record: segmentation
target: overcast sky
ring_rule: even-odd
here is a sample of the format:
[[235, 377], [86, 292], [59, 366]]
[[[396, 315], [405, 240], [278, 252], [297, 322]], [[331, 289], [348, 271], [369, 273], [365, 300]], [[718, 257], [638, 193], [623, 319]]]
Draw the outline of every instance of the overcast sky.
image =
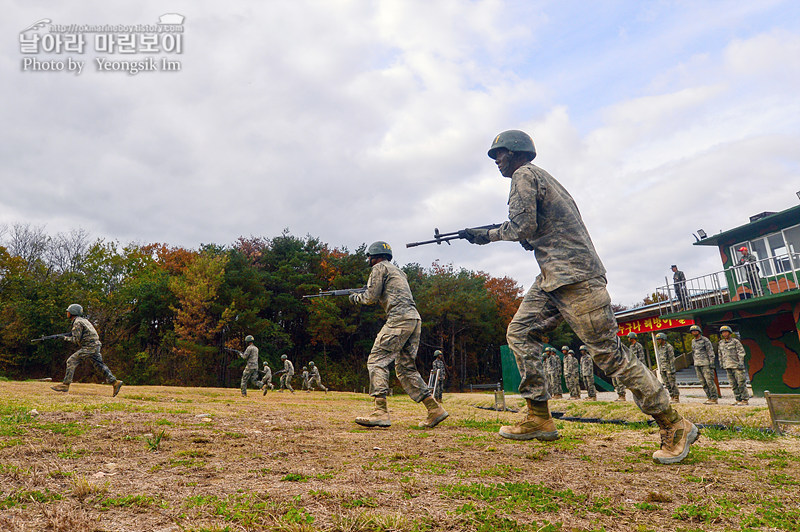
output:
[[[446, 231], [505, 220], [509, 183], [485, 154], [494, 136], [505, 129], [523, 129], [532, 135], [538, 152], [535, 162], [563, 183], [575, 198], [607, 271], [613, 301], [631, 305], [663, 283], [673, 262], [692, 277], [721, 269], [716, 248], [691, 246], [697, 228], [712, 234], [747, 223], [749, 215], [796, 206], [800, 175], [800, 2], [480, 1], [148, 1], [61, 3], [7, 0], [0, 21], [0, 181], [0, 224], [28, 223], [45, 226], [50, 234], [82, 227], [96, 237], [127, 242], [160, 242], [194, 248], [203, 243], [231, 244], [240, 236], [312, 235], [332, 245], [351, 249], [378, 239], [391, 242], [398, 263], [439, 261], [515, 279], [527, 289], [539, 271], [533, 256], [514, 243], [405, 248], [405, 243], [431, 238], [434, 226]], [[155, 24], [164, 12], [184, 15], [183, 53], [156, 55], [181, 62], [181, 72], [100, 72], [93, 59], [132, 60], [144, 55], [95, 54], [91, 34], [84, 53], [37, 54], [36, 59], [86, 60], [83, 73], [24, 71], [19, 34], [44, 17], [56, 24]]]

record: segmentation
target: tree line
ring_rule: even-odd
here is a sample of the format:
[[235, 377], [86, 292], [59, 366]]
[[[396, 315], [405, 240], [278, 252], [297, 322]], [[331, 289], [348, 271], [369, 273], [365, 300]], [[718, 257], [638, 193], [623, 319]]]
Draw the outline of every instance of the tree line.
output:
[[[31, 343], [32, 338], [69, 330], [65, 309], [71, 303], [80, 303], [100, 334], [104, 358], [117, 376], [132, 384], [231, 387], [238, 383], [244, 362], [224, 347], [242, 349], [244, 335], [253, 334], [262, 360], [277, 368], [284, 353], [298, 366], [312, 360], [322, 369], [324, 383], [338, 390], [359, 390], [369, 385], [365, 361], [384, 317], [379, 307], [352, 307], [346, 297], [301, 299], [322, 290], [362, 287], [370, 274], [365, 244], [352, 251], [331, 246], [311, 236], [300, 238], [285, 231], [276, 237], [242, 237], [230, 245], [205, 244], [193, 249], [159, 243], [122, 245], [113, 241], [94, 239], [83, 229], [49, 236], [41, 227], [21, 224], [0, 228], [0, 375], [9, 378], [61, 378], [72, 346], [55, 340]], [[426, 377], [435, 348], [445, 352], [451, 390], [474, 383], [497, 382], [501, 375], [499, 348], [505, 341], [505, 329], [521, 301], [522, 289], [514, 280], [437, 263], [427, 267], [414, 263], [403, 265], [424, 324], [417, 365]], [[89, 364], [79, 367], [75, 380], [98, 381]]]

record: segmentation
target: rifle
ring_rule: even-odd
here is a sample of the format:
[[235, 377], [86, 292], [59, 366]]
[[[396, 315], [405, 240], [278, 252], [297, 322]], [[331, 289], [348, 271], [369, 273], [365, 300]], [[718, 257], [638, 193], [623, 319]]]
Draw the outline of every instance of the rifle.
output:
[[234, 353], [240, 356], [240, 357], [244, 354], [240, 351], [235, 349], [225, 347], [222, 349], [228, 352]]
[[273, 376], [277, 376], [282, 374], [287, 373], [288, 370], [284, 369], [277, 371], [274, 374], [273, 372]]
[[[406, 246], [408, 248], [435, 243], [440, 246], [445, 241], [449, 246], [451, 240], [461, 239], [465, 239], [465, 236], [462, 236], [462, 231], [457, 231], [445, 233], [441, 233], [438, 228], [435, 228], [434, 235], [434, 239], [418, 242], [407, 243]], [[502, 224], [489, 224], [487, 225], [471, 228], [474, 229], [490, 229], [488, 230], [499, 228]]]
[[302, 296], [303, 299], [308, 298], [322, 297], [339, 296], [348, 296], [355, 293], [363, 293], [366, 291], [366, 287], [362, 287], [360, 288], [343, 289], [339, 290], [324, 291], [320, 290], [319, 294], [306, 295]]
[[66, 332], [68, 333], [61, 333], [45, 336], [39, 337], [41, 338], [32, 339], [31, 342], [33, 343], [45, 340], [59, 338], [63, 338], [67, 337], [72, 336], [71, 332]]

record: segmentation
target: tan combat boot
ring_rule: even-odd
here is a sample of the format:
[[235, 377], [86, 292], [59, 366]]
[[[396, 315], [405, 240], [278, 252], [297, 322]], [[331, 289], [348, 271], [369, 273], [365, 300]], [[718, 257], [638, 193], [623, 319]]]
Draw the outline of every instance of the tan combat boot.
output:
[[553, 441], [558, 439], [558, 433], [549, 411], [548, 405], [546, 401], [536, 402], [526, 398], [528, 409], [525, 420], [512, 426], [502, 426], [499, 431], [500, 436], [505, 438], [517, 440], [525, 440], [536, 439], [544, 441]]
[[372, 427], [389, 427], [391, 424], [388, 410], [387, 399], [384, 397], [375, 397], [375, 410], [368, 416], [360, 416], [355, 419], [355, 423], [363, 426]]
[[676, 404], [680, 403], [680, 399], [679, 396], [675, 396], [670, 399], [670, 403], [675, 404]]
[[69, 384], [62, 383], [51, 387], [52, 390], [60, 392], [68, 392], [69, 388]]
[[117, 379], [113, 384], [113, 392], [112, 397], [116, 397], [124, 383], [121, 380]]
[[653, 416], [660, 428], [661, 448], [653, 454], [653, 459], [662, 464], [671, 464], [680, 462], [688, 455], [691, 444], [697, 440], [699, 432], [695, 425], [681, 416], [678, 412], [670, 407], [667, 412]]
[[708, 399], [702, 404], [710, 405], [714, 404], [718, 404], [718, 399], [710, 399], [712, 398]]
[[445, 410], [433, 397], [429, 396], [423, 400], [423, 403], [427, 409], [428, 413], [426, 420], [420, 422], [418, 426], [424, 428], [433, 428], [450, 415]]

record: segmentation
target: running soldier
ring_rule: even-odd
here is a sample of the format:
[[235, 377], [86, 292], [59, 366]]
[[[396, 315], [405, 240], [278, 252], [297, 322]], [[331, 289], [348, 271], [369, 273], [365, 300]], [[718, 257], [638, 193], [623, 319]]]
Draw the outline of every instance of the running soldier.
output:
[[700, 327], [696, 325], [691, 325], [690, 330], [693, 337], [692, 344], [694, 364], [697, 376], [708, 399], [703, 404], [718, 404], [718, 395], [714, 377], [715, 365], [715, 356], [713, 345], [708, 338], [702, 335]]
[[245, 338], [245, 342], [247, 343], [247, 347], [243, 353], [237, 351], [240, 357], [246, 360], [246, 366], [243, 372], [241, 380], [241, 396], [247, 396], [247, 386], [251, 380], [259, 389], [262, 385], [258, 380], [258, 365], [259, 353], [258, 349], [254, 344], [254, 337], [248, 334]]
[[108, 367], [104, 364], [101, 353], [101, 343], [96, 329], [86, 318], [82, 317], [83, 309], [80, 304], [70, 304], [66, 311], [68, 319], [72, 320], [71, 333], [63, 338], [78, 345], [79, 349], [66, 360], [66, 371], [62, 383], [51, 387], [54, 391], [63, 392], [68, 392], [73, 379], [75, 370], [82, 360], [87, 359], [91, 360], [95, 368], [103, 374], [107, 383], [113, 386], [112, 396], [117, 396], [124, 382], [116, 379]]
[[372, 427], [387, 427], [391, 425], [386, 398], [389, 392], [389, 366], [394, 363], [397, 377], [409, 397], [417, 403], [422, 402], [427, 409], [427, 418], [418, 425], [422, 427], [433, 428], [449, 416], [443, 407], [431, 396], [431, 392], [417, 370], [415, 363], [421, 335], [421, 320], [404, 272], [392, 264], [392, 249], [386, 242], [378, 241], [370, 245], [367, 252], [371, 269], [365, 292], [352, 294], [348, 297], [352, 303], [370, 305], [379, 303], [386, 314], [386, 322], [376, 338], [367, 362], [370, 381], [370, 394], [374, 399], [374, 410], [370, 415], [357, 417], [354, 421], [360, 425]]
[[501, 427], [500, 436], [521, 440], [533, 439], [556, 440], [558, 433], [548, 408], [549, 396], [545, 388], [543, 365], [540, 355], [543, 336], [564, 319], [583, 341], [596, 364], [607, 374], [616, 377], [631, 390], [640, 409], [655, 418], [661, 430], [661, 448], [652, 455], [659, 463], [675, 463], [684, 460], [698, 435], [697, 427], [672, 408], [666, 391], [653, 374], [622, 344], [617, 336], [618, 328], [606, 287], [605, 269], [596, 252], [574, 200], [560, 183], [546, 172], [531, 163], [536, 154], [532, 139], [522, 131], [505, 131], [496, 137], [488, 153], [504, 177], [511, 178], [508, 220], [497, 228], [468, 228], [458, 234], [476, 245], [503, 240], [520, 242], [524, 249], [534, 251], [541, 273], [525, 296], [507, 331], [508, 345], [514, 353], [522, 380], [518, 390], [528, 404], [526, 418], [515, 425]]
[[597, 400], [597, 394], [594, 379], [594, 374], [593, 363], [585, 345], [581, 345], [579, 349], [581, 356], [580, 360], [581, 374], [588, 395], [587, 400]]
[[575, 400], [580, 399], [580, 385], [579, 381], [580, 377], [580, 369], [578, 361], [573, 350], [570, 348], [564, 358], [564, 375], [567, 388], [570, 394], [570, 400]]
[[741, 342], [736, 338], [732, 336], [732, 329], [727, 325], [720, 328], [721, 339], [718, 345], [718, 350], [721, 361], [722, 367], [727, 370], [729, 379], [736, 401], [734, 406], [744, 406], [749, 404], [749, 395], [746, 385], [746, 378], [745, 351]]
[[[434, 351], [435, 358], [433, 362], [431, 374], [436, 380], [434, 384], [434, 399], [440, 403], [442, 402], [443, 390], [446, 377], [446, 366], [444, 360], [443, 352], [439, 350]], [[437, 376], [437, 370], [438, 372], [438, 379]]]
[[655, 348], [663, 384], [668, 391], [671, 397], [671, 403], [680, 403], [680, 393], [676, 381], [675, 357], [673, 346], [667, 342], [667, 337], [665, 333], [661, 332], [656, 335], [656, 344]]
[[264, 362], [262, 371], [263, 375], [262, 382], [261, 380], [263, 393], [262, 395], [266, 395], [268, 390], [274, 390], [274, 387], [271, 381], [272, 377], [272, 372], [267, 362]]
[[291, 380], [294, 374], [294, 367], [292, 363], [285, 354], [280, 356], [282, 361], [283, 361], [284, 367], [280, 372], [281, 373], [279, 390], [277, 391], [281, 391], [284, 389], [288, 389], [292, 393], [294, 393], [294, 390], [291, 385]]
[[312, 390], [318, 387], [326, 393], [328, 392], [328, 388], [323, 385], [322, 386], [320, 373], [318, 368], [313, 361], [309, 361], [308, 365], [310, 369], [309, 372], [309, 389]]
[[301, 375], [302, 381], [302, 385], [301, 389], [304, 390], [308, 391], [310, 394], [309, 383], [309, 373], [308, 368], [307, 366], [303, 366]]

